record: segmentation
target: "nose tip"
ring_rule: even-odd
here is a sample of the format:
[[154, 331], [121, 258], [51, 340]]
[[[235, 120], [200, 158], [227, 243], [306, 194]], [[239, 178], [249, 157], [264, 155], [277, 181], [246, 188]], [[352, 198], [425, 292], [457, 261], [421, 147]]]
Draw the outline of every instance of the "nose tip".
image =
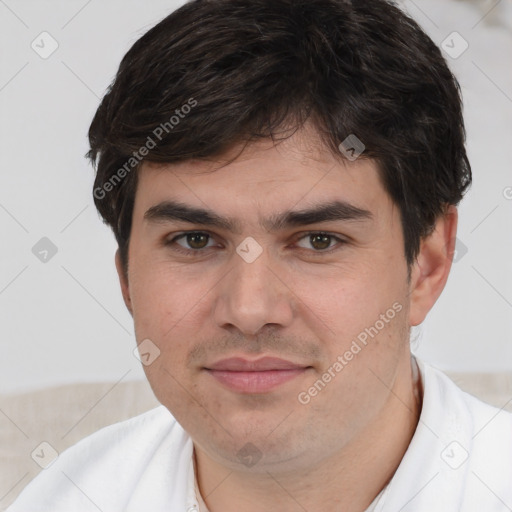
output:
[[[269, 265], [268, 258], [257, 247], [254, 242], [246, 238], [245, 244], [240, 244], [237, 250], [242, 249], [242, 255], [237, 255], [233, 262], [234, 268], [227, 275], [219, 287], [215, 307], [215, 316], [217, 325], [226, 328], [234, 326], [247, 337], [255, 337], [266, 326], [284, 326], [289, 325], [292, 319], [292, 312], [291, 297], [288, 290], [279, 279]], [[255, 259], [256, 252], [260, 253]]]

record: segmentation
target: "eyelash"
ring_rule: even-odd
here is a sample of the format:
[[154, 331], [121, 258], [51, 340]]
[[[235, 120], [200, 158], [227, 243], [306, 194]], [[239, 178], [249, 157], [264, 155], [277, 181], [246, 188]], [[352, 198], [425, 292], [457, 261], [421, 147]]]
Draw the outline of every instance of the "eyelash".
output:
[[[206, 235], [209, 237], [208, 242], [214, 238], [210, 233], [203, 231], [187, 231], [176, 236], [170, 240], [165, 242], [165, 246], [176, 246], [172, 249], [185, 255], [194, 256], [198, 256], [207, 251], [208, 247], [200, 249], [185, 249], [175, 243], [188, 235]], [[347, 244], [347, 241], [337, 236], [327, 232], [319, 231], [312, 231], [302, 234], [298, 239], [297, 237], [296, 242], [313, 235], [320, 235], [327, 236], [336, 241], [341, 245]], [[318, 251], [301, 248], [299, 249], [309, 252], [315, 256], [319, 256], [332, 253], [338, 249], [339, 248], [320, 250]]]

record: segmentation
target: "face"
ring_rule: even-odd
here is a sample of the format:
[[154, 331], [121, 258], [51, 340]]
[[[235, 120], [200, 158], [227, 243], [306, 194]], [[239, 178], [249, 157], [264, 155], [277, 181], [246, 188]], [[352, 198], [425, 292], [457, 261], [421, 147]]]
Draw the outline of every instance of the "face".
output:
[[[136, 341], [161, 352], [144, 370], [156, 395], [191, 436], [197, 447], [217, 462], [239, 469], [246, 454], [261, 461], [247, 471], [263, 471], [269, 468], [306, 467], [348, 444], [385, 409], [392, 386], [410, 356], [408, 342], [410, 299], [399, 211], [382, 187], [375, 162], [360, 158], [353, 162], [336, 159], [315, 140], [315, 134], [300, 131], [277, 146], [266, 140], [249, 145], [233, 162], [226, 164], [227, 159], [241, 152], [237, 147], [222, 161], [188, 161], [177, 164], [144, 164], [140, 170], [130, 243], [128, 280], [123, 282], [125, 298], [135, 321]], [[193, 215], [196, 209], [206, 210], [211, 215]]]

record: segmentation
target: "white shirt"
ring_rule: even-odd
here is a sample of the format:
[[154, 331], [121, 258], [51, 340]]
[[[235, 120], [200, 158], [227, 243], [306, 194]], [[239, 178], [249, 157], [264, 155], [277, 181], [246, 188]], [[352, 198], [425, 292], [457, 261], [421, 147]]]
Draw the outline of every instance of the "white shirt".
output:
[[[417, 359], [423, 388], [423, 405], [418, 425], [407, 451], [389, 484], [372, 504], [377, 512], [504, 512], [512, 510], [512, 414], [486, 404], [459, 389], [453, 382], [440, 371]], [[192, 440], [163, 405], [148, 412], [102, 429], [63, 452], [51, 466], [39, 474], [22, 492], [16, 501], [8, 508], [8, 512], [98, 512], [98, 508], [103, 512], [194, 512], [200, 509], [196, 498]]]
[[[194, 482], [195, 486], [195, 491], [198, 507], [198, 512], [210, 512], [205, 503], [198, 488], [197, 477]], [[377, 496], [368, 508], [363, 512], [375, 512], [376, 508], [382, 497], [382, 496], [387, 488], [387, 485]]]

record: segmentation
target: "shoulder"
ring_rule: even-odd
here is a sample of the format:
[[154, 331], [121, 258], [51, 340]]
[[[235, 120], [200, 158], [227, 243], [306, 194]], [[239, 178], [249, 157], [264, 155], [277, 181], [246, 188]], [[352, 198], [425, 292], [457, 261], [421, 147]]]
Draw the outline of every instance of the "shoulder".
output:
[[504, 502], [512, 510], [512, 413], [488, 404], [462, 390], [442, 371], [416, 358], [421, 375], [423, 387], [423, 402], [418, 425], [409, 446], [386, 491], [380, 512], [394, 512], [398, 510], [420, 512], [439, 510], [466, 512], [503, 510]]
[[[428, 364], [418, 361], [422, 366], [422, 372], [430, 387], [429, 391], [435, 400], [445, 405], [444, 415], [449, 419], [459, 417], [465, 420], [472, 433], [473, 439], [487, 440], [499, 437], [507, 444], [512, 445], [512, 413], [504, 408], [512, 401], [512, 397], [500, 407], [489, 404], [469, 393], [464, 391], [442, 371]], [[450, 427], [450, 420], [445, 424]]]
[[123, 510], [148, 470], [158, 472], [162, 456], [160, 452], [164, 451], [166, 460], [170, 462], [165, 469], [167, 478], [171, 478], [178, 469], [171, 462], [181, 460], [184, 452], [189, 448], [190, 438], [163, 405], [140, 415], [104, 428], [83, 439], [59, 455], [55, 462], [49, 467], [41, 472], [23, 491], [8, 511], [17, 512], [32, 510], [62, 512], [66, 510]]
[[[124, 461], [143, 465], [148, 456], [148, 448], [157, 447], [170, 437], [174, 440], [178, 448], [184, 439], [182, 428], [164, 406], [160, 406], [127, 420], [110, 425], [101, 429], [80, 441], [62, 453], [51, 467], [55, 466], [54, 472], [59, 470], [72, 469], [83, 474], [91, 473], [93, 474], [104, 473], [109, 466], [117, 464], [119, 470], [119, 458], [121, 454]], [[130, 465], [122, 469], [122, 472], [128, 472]]]
[[500, 506], [500, 500], [504, 500], [508, 505], [512, 506], [512, 413], [504, 409], [507, 403], [503, 404], [501, 408], [493, 406], [462, 390], [443, 372], [431, 366], [424, 365], [426, 378], [430, 385], [431, 399], [437, 401], [440, 406], [437, 414], [438, 422], [434, 420], [434, 413], [430, 416], [441, 441], [440, 454], [443, 469], [447, 471], [447, 477], [454, 481], [456, 475], [460, 477], [463, 510], [473, 510], [476, 505], [484, 507]]

